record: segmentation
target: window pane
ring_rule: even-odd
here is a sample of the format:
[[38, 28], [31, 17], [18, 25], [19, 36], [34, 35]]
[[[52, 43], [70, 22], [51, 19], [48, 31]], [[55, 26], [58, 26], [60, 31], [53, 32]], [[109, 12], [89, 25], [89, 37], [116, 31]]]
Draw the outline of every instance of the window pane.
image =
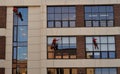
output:
[[105, 13], [100, 13], [100, 20], [106, 20], [107, 18], [107, 14]]
[[68, 27], [68, 21], [63, 21], [62, 24], [63, 27]]
[[92, 37], [86, 37], [86, 43], [94, 43], [92, 41]]
[[87, 58], [93, 58], [93, 53], [91, 52], [87, 52]]
[[102, 59], [103, 58], [108, 58], [108, 56], [107, 52], [101, 52]]
[[99, 21], [93, 21], [93, 25], [94, 27], [98, 27], [99, 25]]
[[47, 11], [48, 10], [47, 12], [50, 13], [54, 13], [54, 7], [48, 7]]
[[69, 13], [75, 13], [76, 12], [75, 7], [69, 7]]
[[92, 48], [93, 44], [86, 44], [86, 51], [93, 51], [93, 46]]
[[93, 6], [92, 8], [92, 12], [98, 12], [98, 6]]
[[113, 13], [107, 13], [107, 19], [113, 19]]
[[69, 42], [69, 38], [67, 37], [63, 37], [62, 40], [63, 44], [63, 48], [69, 48], [69, 44], [68, 46]]
[[100, 26], [105, 27], [106, 25], [106, 21], [100, 21]]
[[70, 48], [76, 48], [76, 38], [74, 37], [70, 37]]
[[74, 14], [69, 14], [69, 20], [76, 20], [76, 15]]
[[61, 20], [61, 14], [55, 14], [55, 20]]
[[106, 7], [104, 6], [99, 6], [99, 12], [106, 12]]
[[91, 16], [92, 18], [91, 13], [88, 14], [87, 12], [85, 15], [85, 20], [92, 20], [92, 19]]
[[54, 20], [54, 14], [48, 14], [48, 20]]
[[85, 12], [92, 12], [92, 8], [89, 6], [85, 6]]
[[94, 58], [100, 58], [100, 52], [94, 52]]
[[62, 7], [62, 13], [68, 13], [68, 7]]
[[107, 51], [107, 44], [101, 44], [101, 51]]
[[109, 73], [112, 74], [117, 74], [116, 68], [110, 68], [109, 72], [110, 71]]
[[102, 69], [102, 74], [109, 74], [109, 69], [105, 68]]
[[108, 37], [108, 43], [115, 43], [115, 41], [114, 37]]
[[54, 21], [48, 21], [48, 27], [54, 27]]
[[115, 52], [109, 52], [109, 58], [115, 58]]
[[92, 22], [90, 21], [86, 21], [86, 27], [91, 27], [92, 26]]
[[55, 13], [61, 13], [61, 7], [54, 7], [55, 9]]
[[106, 7], [107, 11], [108, 12], [113, 12], [113, 7], [112, 6], [108, 6]]
[[108, 26], [113, 26], [113, 21], [107, 21]]
[[17, 59], [20, 60], [26, 60], [27, 58], [27, 47], [18, 47]]
[[92, 19], [93, 20], [99, 20], [99, 13], [92, 13], [92, 17], [91, 15]]
[[101, 69], [100, 68], [96, 68], [95, 70], [95, 74], [101, 74]]
[[56, 21], [55, 23], [55, 27], [61, 27], [61, 22], [60, 21]]
[[107, 43], [107, 37], [101, 37], [101, 43]]
[[68, 20], [68, 14], [62, 14], [62, 20]]
[[115, 44], [108, 44], [108, 50], [111, 51], [115, 51]]
[[75, 21], [70, 21], [70, 27], [75, 27]]

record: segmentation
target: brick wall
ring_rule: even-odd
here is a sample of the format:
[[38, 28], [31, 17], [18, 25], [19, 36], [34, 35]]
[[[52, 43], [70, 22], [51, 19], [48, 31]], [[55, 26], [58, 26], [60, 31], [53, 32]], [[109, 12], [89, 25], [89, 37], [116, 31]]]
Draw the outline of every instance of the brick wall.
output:
[[6, 28], [6, 18], [7, 14], [6, 16], [7, 8], [4, 6], [0, 6], [0, 28]]
[[6, 44], [5, 41], [6, 43], [5, 38], [4, 36], [0, 36], [0, 59], [5, 59], [5, 46]]
[[120, 35], [116, 35], [118, 36], [115, 36], [116, 48], [116, 57], [120, 59]]
[[77, 58], [81, 59], [85, 59], [85, 42], [84, 44], [85, 41], [84, 36], [78, 36], [77, 39]]
[[0, 74], [5, 74], [5, 68], [0, 68]]
[[76, 26], [79, 27], [84, 27], [84, 6], [82, 5], [77, 5], [76, 8]]
[[120, 4], [115, 4], [114, 7], [114, 14], [115, 24], [114, 22], [115, 26], [120, 26]]

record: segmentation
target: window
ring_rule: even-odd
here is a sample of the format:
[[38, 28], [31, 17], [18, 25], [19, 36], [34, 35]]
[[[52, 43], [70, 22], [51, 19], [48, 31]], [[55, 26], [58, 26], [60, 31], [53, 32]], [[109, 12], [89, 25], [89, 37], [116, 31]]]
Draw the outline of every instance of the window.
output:
[[0, 28], [6, 28], [6, 21], [7, 17], [6, 19], [7, 15], [7, 6], [0, 6]]
[[116, 68], [87, 68], [87, 74], [117, 74], [117, 72]]
[[[100, 59], [109, 59], [107, 58], [111, 59], [115, 58], [115, 40], [114, 36], [87, 36], [86, 39], [86, 58], [91, 58], [98, 59], [102, 58]], [[93, 39], [97, 40], [96, 41], [96, 43], [95, 45]]]
[[47, 22], [48, 26], [47, 24], [48, 28], [55, 28], [68, 27], [75, 27], [76, 14], [75, 16], [76, 12], [76, 10], [74, 6], [48, 6], [47, 9]]
[[5, 50], [6, 44], [6, 37], [4, 36], [0, 36], [0, 59], [5, 59], [5, 54], [6, 48]]
[[47, 74], [78, 74], [78, 69], [74, 68], [48, 68], [47, 70]]
[[85, 26], [88, 27], [109, 27], [113, 26], [114, 20], [113, 22], [114, 18], [113, 11], [113, 6], [85, 6]]
[[0, 74], [5, 74], [5, 68], [0, 68]]
[[[12, 70], [13, 74], [20, 74], [18, 73], [23, 74], [27, 74], [27, 54], [28, 50], [27, 52], [28, 47], [28, 43], [27, 45], [28, 39], [28, 8], [26, 7], [15, 7], [18, 11], [19, 13], [15, 13], [14, 11], [13, 16], [13, 25], [14, 23], [13, 28], [13, 69]], [[22, 17], [18, 16], [20, 12], [21, 12]]]
[[70, 58], [73, 59], [71, 58], [76, 58], [76, 37], [48, 37], [47, 40], [48, 46], [47, 44], [48, 52], [48, 58], [51, 59], [55, 58], [58, 59], [64, 59], [62, 58], [66, 59]]

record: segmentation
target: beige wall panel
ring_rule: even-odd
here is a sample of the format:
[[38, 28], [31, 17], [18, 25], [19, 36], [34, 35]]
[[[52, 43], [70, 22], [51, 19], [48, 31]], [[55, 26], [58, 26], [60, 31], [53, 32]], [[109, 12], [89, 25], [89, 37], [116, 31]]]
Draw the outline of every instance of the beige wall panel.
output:
[[41, 49], [40, 48], [40, 44], [30, 44], [32, 45], [28, 45], [28, 47], [29, 51], [28, 49], [29, 53], [34, 52], [39, 52], [39, 54]]
[[40, 68], [28, 68], [28, 74], [42, 74], [39, 72], [41, 72]]
[[[12, 54], [13, 53], [9, 52], [10, 53], [6, 52], [6, 56], [5, 60], [8, 61], [6, 60], [11, 60], [12, 62]], [[10, 62], [10, 64], [11, 64], [11, 63]]]
[[29, 32], [27, 33], [29, 33], [28, 37], [40, 37], [40, 30], [39, 29], [35, 29], [33, 30], [29, 30]]
[[0, 29], [0, 36], [5, 36], [6, 34], [6, 30], [4, 29]]
[[5, 5], [10, 6], [14, 5], [15, 6], [21, 6], [32, 5], [30, 6], [35, 5], [40, 5], [41, 4], [41, 0], [3, 0], [5, 1], [1, 0], [0, 1], [0, 5]]
[[[47, 62], [47, 52], [43, 52], [43, 51], [40, 53], [41, 55], [40, 59], [42, 60], [46, 60]], [[42, 64], [42, 63], [41, 62], [41, 64]]]
[[40, 68], [40, 61], [28, 61], [28, 69], [31, 68]]
[[12, 45], [11, 44], [7, 44], [6, 47], [6, 53], [11, 53], [12, 55]]
[[[118, 27], [113, 27], [109, 28], [68, 28], [60, 29], [62, 28], [58, 29], [57, 28], [53, 29], [47, 29], [47, 35], [60, 35], [58, 36], [63, 35], [115, 35], [120, 33], [120, 28]], [[111, 34], [111, 32], [112, 32], [112, 33]]]
[[5, 74], [12, 74], [12, 69], [10, 68], [5, 68]]
[[[112, 59], [108, 60], [100, 59], [101, 60], [97, 59], [99, 60], [95, 59], [97, 60], [87, 59], [83, 59], [81, 60], [54, 60], [54, 62], [53, 66], [56, 67], [119, 67], [120, 65], [119, 60], [120, 62], [120, 59], [116, 59], [112, 60], [114, 59], [110, 60]], [[50, 62], [48, 63], [52, 62], [51, 63], [53, 62], [48, 60], [46, 63]], [[46, 65], [49, 67], [50, 67], [50, 65]], [[113, 64], [113, 62], [114, 62], [114, 63]]]
[[36, 29], [40, 30], [42, 25], [40, 22], [40, 21], [36, 22], [29, 22], [29, 30], [38, 30]]
[[118, 3], [120, 1], [116, 0], [51, 0], [53, 1], [49, 0], [46, 0], [47, 5], [71, 5], [82, 4], [83, 6], [83, 4], [87, 5], [91, 5], [102, 4], [107, 4], [110, 3], [108, 4]]
[[41, 42], [40, 37], [29, 37], [28, 40], [29, 43], [27, 44], [40, 44], [40, 40]]
[[30, 54], [28, 56], [29, 60], [27, 61], [40, 61], [40, 53], [38, 52], [39, 53], [35, 52], [37, 53], [32, 52], [27, 54]]

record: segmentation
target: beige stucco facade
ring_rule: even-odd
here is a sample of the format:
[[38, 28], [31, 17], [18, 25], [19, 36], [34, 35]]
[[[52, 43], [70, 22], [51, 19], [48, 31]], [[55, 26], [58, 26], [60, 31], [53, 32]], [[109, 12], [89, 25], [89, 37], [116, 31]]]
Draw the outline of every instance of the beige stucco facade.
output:
[[47, 74], [47, 67], [107, 67], [120, 67], [120, 62], [119, 64], [120, 59], [112, 59], [108, 60], [104, 59], [103, 60], [99, 59], [95, 60], [89, 59], [79, 59], [73, 60], [75, 59], [70, 60], [66, 60], [62, 59], [58, 60], [48, 60], [47, 57], [47, 44], [46, 37], [50, 35], [56, 35], [54, 36], [61, 35], [100, 35], [119, 35], [120, 33], [120, 27], [116, 27], [106, 28], [107, 27], [101, 28], [63, 28], [59, 29], [57, 28], [51, 29], [47, 28], [47, 23], [46, 6], [49, 5], [76, 5], [80, 4], [84, 5], [103, 4], [120, 4], [120, 0], [0, 0], [0, 6], [7, 6], [7, 25], [6, 29], [0, 29], [0, 36], [6, 36], [6, 59], [4, 60], [0, 60], [0, 67], [5, 67], [5, 74], [12, 74], [12, 42], [13, 36], [12, 38], [13, 32], [13, 10], [12, 12], [13, 6], [28, 6], [28, 74]]

